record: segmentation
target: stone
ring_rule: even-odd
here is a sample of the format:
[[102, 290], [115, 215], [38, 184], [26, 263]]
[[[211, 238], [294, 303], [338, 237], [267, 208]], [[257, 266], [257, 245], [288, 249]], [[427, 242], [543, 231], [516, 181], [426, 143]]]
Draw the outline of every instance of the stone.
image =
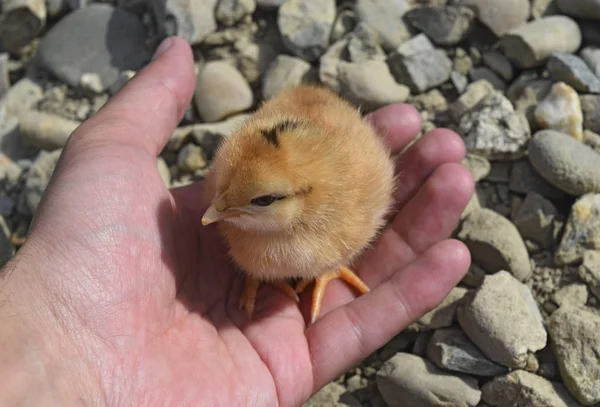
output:
[[404, 57], [410, 57], [424, 52], [433, 51], [436, 49], [433, 44], [425, 34], [418, 34], [413, 37], [400, 45], [394, 52]]
[[361, 407], [357, 404], [348, 404], [341, 401], [342, 397], [348, 391], [345, 387], [338, 383], [332, 381], [326, 385], [313, 395], [301, 407]]
[[561, 377], [572, 395], [583, 405], [591, 405], [600, 402], [600, 315], [588, 308], [574, 307], [561, 307], [552, 314], [548, 327], [552, 348], [557, 360]]
[[492, 275], [486, 277], [482, 285], [468, 301], [463, 302], [457, 311], [459, 324], [468, 336], [487, 357], [493, 361], [513, 369], [523, 368], [527, 366], [530, 353], [534, 353], [545, 347], [547, 343], [547, 336], [541, 313], [529, 288], [506, 271], [500, 271]]
[[538, 244], [543, 248], [549, 249], [554, 246], [554, 238], [556, 231], [556, 222], [558, 215], [558, 211], [552, 203], [541, 195], [533, 191], [528, 193], [514, 217], [513, 222], [524, 239], [532, 240]]
[[11, 52], [17, 52], [22, 47], [28, 44], [40, 34], [46, 26], [47, 14], [46, 5], [44, 0], [4, 0], [2, 3], [2, 13], [0, 16], [0, 37], [2, 41], [3, 48]]
[[555, 0], [558, 8], [562, 13], [575, 17], [593, 20], [600, 20], [600, 1], [596, 0]]
[[333, 43], [337, 42], [353, 30], [357, 25], [357, 21], [358, 19], [354, 10], [352, 9], [347, 9], [339, 11], [333, 26], [332, 29], [330, 40]]
[[439, 407], [444, 406], [473, 407], [478, 405], [481, 395], [476, 379], [470, 376], [447, 372], [440, 369], [430, 362], [418, 356], [406, 353], [398, 353], [393, 357], [385, 362], [376, 375], [377, 386], [388, 407]]
[[210, 61], [204, 65], [197, 75], [197, 80], [195, 96], [197, 111], [205, 122], [216, 122], [247, 110], [253, 105], [254, 101], [252, 90], [240, 72], [233, 66], [227, 62], [219, 61]]
[[43, 90], [41, 85], [36, 81], [28, 77], [24, 77], [18, 81], [8, 90], [0, 100], [0, 107], [5, 110], [0, 115], [0, 123], [3, 123], [2, 116], [5, 115], [17, 119], [21, 114], [31, 109], [43, 99]]
[[457, 71], [453, 70], [451, 73], [450, 79], [454, 87], [458, 94], [463, 94], [467, 88], [469, 82], [467, 77], [463, 74]]
[[304, 59], [310, 62], [315, 61], [324, 53], [329, 44], [329, 38], [335, 18], [335, 0], [287, 0], [279, 7], [277, 21], [283, 42], [287, 49], [296, 56]]
[[569, 53], [578, 50], [582, 42], [581, 32], [576, 22], [569, 17], [557, 15], [541, 18], [527, 23], [512, 30], [502, 37], [498, 43], [498, 47], [505, 56], [519, 68], [533, 68], [545, 63], [553, 53]]
[[565, 193], [554, 186], [547, 181], [535, 171], [529, 160], [526, 159], [515, 162], [511, 169], [509, 185], [510, 191], [522, 194], [526, 194], [530, 192], [535, 192], [549, 199], [561, 199], [565, 197]]
[[0, 53], [0, 98], [11, 88], [11, 83], [9, 73], [9, 61], [10, 59], [8, 53]]
[[440, 368], [452, 371], [478, 376], [495, 376], [503, 374], [507, 372], [508, 368], [492, 361], [487, 358], [467, 336], [461, 329], [457, 328], [437, 329], [428, 344], [427, 351], [428, 358], [436, 364]]
[[493, 50], [482, 53], [482, 59], [485, 65], [493, 71], [504, 81], [509, 82], [513, 80], [514, 74], [514, 70], [510, 61], [501, 53], [494, 50]]
[[505, 217], [488, 208], [481, 208], [472, 211], [463, 222], [462, 227], [458, 234], [458, 238], [464, 242], [470, 250], [473, 262], [490, 274], [506, 269], [522, 282], [528, 279], [532, 272], [528, 253], [524, 243], [516, 227]]
[[555, 0], [532, 0], [531, 5], [531, 16], [535, 19], [540, 19], [540, 18], [552, 15], [560, 14]]
[[507, 0], [500, 2], [493, 0], [462, 0], [457, 3], [472, 7], [476, 13], [478, 19], [494, 33], [497, 37], [501, 37], [512, 29], [523, 25], [527, 20], [529, 16], [529, 1], [525, 0]]
[[552, 382], [538, 375], [522, 370], [516, 370], [505, 375], [497, 377], [483, 385], [482, 390], [482, 399], [491, 405], [501, 407], [580, 407], [580, 405], [572, 398], [563, 384], [556, 382]]
[[51, 152], [41, 151], [40, 152], [34, 161], [28, 173], [23, 192], [27, 208], [34, 215], [38, 205], [52, 175], [62, 152], [62, 149], [58, 149]]
[[277, 56], [269, 66], [263, 79], [262, 92], [262, 96], [266, 101], [281, 92], [295, 87], [306, 82], [310, 75], [311, 71], [311, 64], [299, 58], [283, 54]]
[[454, 122], [458, 124], [463, 116], [468, 112], [472, 110], [485, 98], [493, 92], [494, 88], [490, 83], [484, 80], [479, 80], [468, 85], [462, 95], [449, 106], [449, 113]]
[[596, 76], [600, 77], [600, 48], [592, 46], [588, 46], [583, 48], [580, 52], [580, 56], [586, 63], [592, 71]]
[[452, 69], [452, 62], [443, 50], [439, 49], [435, 49], [412, 53], [409, 55], [403, 55], [402, 50], [395, 52], [389, 56], [387, 61], [391, 72], [397, 82], [406, 85], [415, 93], [421, 93], [440, 85], [449, 80]]
[[138, 70], [150, 56], [150, 51], [145, 44], [147, 34], [143, 25], [137, 16], [123, 9], [100, 3], [94, 3], [89, 6], [70, 13], [59, 21], [45, 34], [40, 43], [37, 56], [43, 66], [64, 82], [74, 87], [79, 87], [82, 75], [92, 73], [99, 76], [104, 89], [108, 88], [118, 80], [120, 72], [124, 70]]
[[584, 307], [588, 300], [588, 294], [587, 285], [579, 283], [575, 283], [563, 287], [554, 293], [553, 299], [559, 307], [565, 306], [576, 307]]
[[600, 79], [595, 75], [587, 64], [580, 58], [573, 54], [561, 52], [554, 52], [548, 61], [547, 67], [550, 78], [556, 81], [561, 81], [571, 86], [578, 91], [589, 93], [600, 93]]
[[583, 114], [578, 93], [571, 87], [563, 82], [557, 82], [552, 87], [548, 94], [537, 106], [534, 113], [538, 123], [542, 128], [554, 130], [568, 134], [580, 141], [583, 139]]
[[385, 53], [381, 47], [379, 35], [373, 28], [362, 22], [360, 22], [348, 36], [348, 42], [347, 49], [349, 60], [353, 62], [361, 62], [373, 60], [385, 60]]
[[511, 103], [501, 92], [493, 91], [482, 99], [474, 108], [463, 115], [459, 122], [458, 131], [463, 137], [468, 151], [482, 156], [491, 160], [513, 160], [524, 156], [529, 141], [531, 136], [529, 124], [524, 115], [515, 112]]
[[584, 119], [583, 123], [583, 127], [594, 132], [600, 132], [600, 95], [589, 94], [585, 94], [580, 96], [580, 100]]
[[180, 0], [150, 0], [150, 5], [157, 23], [159, 33], [163, 36], [178, 36], [186, 40], [192, 45], [199, 45], [210, 34], [217, 30], [217, 23], [215, 17], [215, 9], [218, 0], [204, 0], [200, 1]]
[[439, 45], [454, 45], [464, 40], [471, 31], [475, 16], [474, 11], [467, 6], [460, 6], [432, 7], [421, 7], [412, 9], [405, 14], [404, 19], [414, 28], [424, 33], [434, 42]]
[[31, 110], [19, 116], [19, 130], [22, 136], [27, 143], [37, 148], [50, 151], [56, 149], [64, 147], [65, 143], [73, 132], [81, 123], [52, 114], [35, 110]]
[[503, 91], [505, 90], [506, 86], [505, 82], [492, 70], [484, 66], [474, 68], [470, 71], [469, 75], [472, 81], [475, 82], [480, 80], [484, 80], [490, 83], [496, 90]]
[[362, 110], [368, 112], [393, 103], [402, 103], [406, 101], [410, 94], [410, 90], [407, 86], [397, 83], [391, 73], [388, 66], [385, 61], [377, 60], [373, 60], [355, 63], [349, 63], [341, 60], [338, 66], [338, 73], [341, 95], [357, 105], [360, 105]]
[[535, 116], [535, 110], [537, 106], [550, 92], [554, 82], [545, 78], [541, 78], [535, 73], [528, 71], [518, 77], [509, 87], [506, 92], [506, 95], [513, 104], [515, 111], [526, 116], [529, 123], [532, 133], [540, 129], [540, 126]]
[[571, 264], [576, 263], [581, 261], [586, 250], [600, 250], [600, 193], [582, 195], [573, 205], [559, 245], [555, 254], [555, 262], [560, 265]]
[[232, 26], [241, 20], [246, 16], [251, 15], [256, 9], [256, 0], [219, 0], [216, 6], [215, 15], [217, 21], [226, 26]]
[[406, 0], [398, 0], [394, 1], [382, 0], [356, 0], [355, 9], [359, 20], [367, 24], [376, 30], [379, 34], [382, 42], [382, 46], [388, 51], [394, 50], [404, 42], [411, 36], [408, 28], [404, 22], [403, 17], [410, 8], [410, 6]]
[[240, 128], [250, 115], [248, 114], [240, 114], [219, 122], [213, 123], [199, 123], [186, 126], [182, 126], [175, 129], [167, 143], [166, 149], [171, 152], [178, 152], [183, 146], [186, 143], [194, 138], [195, 143], [202, 146], [207, 154], [212, 158], [212, 153], [216, 147], [213, 141], [210, 142], [212, 148], [207, 144], [207, 140], [211, 140], [220, 139], [228, 137], [235, 131]]
[[586, 129], [585, 131], [584, 129], [583, 143], [591, 148], [595, 151], [600, 154], [600, 134], [591, 131]]
[[529, 144], [528, 151], [530, 162], [537, 172], [550, 183], [566, 193], [577, 196], [591, 192], [600, 192], [600, 155], [590, 148], [569, 135], [551, 130], [541, 130], [534, 135]]
[[200, 169], [204, 169], [207, 165], [207, 162], [202, 149], [194, 144], [190, 143], [183, 147], [180, 151], [177, 157], [177, 164], [180, 169], [185, 172], [193, 172]]
[[583, 255], [583, 261], [578, 270], [578, 274], [581, 280], [585, 282], [593, 295], [600, 299], [600, 251], [596, 250], [586, 250]]
[[285, 0], [256, 0], [257, 6], [262, 8], [271, 9], [275, 9], [279, 7], [283, 4]]
[[416, 326], [421, 330], [425, 331], [448, 327], [454, 323], [456, 318], [456, 309], [458, 304], [467, 293], [467, 289], [460, 287], [454, 287], [441, 303], [436, 307], [421, 317], [416, 322]]

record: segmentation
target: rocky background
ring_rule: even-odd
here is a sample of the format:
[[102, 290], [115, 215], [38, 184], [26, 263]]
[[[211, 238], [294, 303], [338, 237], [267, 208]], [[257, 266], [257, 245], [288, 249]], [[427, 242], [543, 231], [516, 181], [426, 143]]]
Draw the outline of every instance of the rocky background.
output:
[[75, 128], [94, 113], [149, 60], [152, 51], [165, 35], [179, 34], [193, 45], [199, 73], [195, 100], [156, 163], [167, 185], [182, 185], [203, 178], [217, 145], [262, 101], [284, 89], [305, 82], [321, 82], [368, 111], [390, 103], [407, 102], [419, 108], [426, 130], [449, 126], [463, 137], [470, 153], [464, 162], [477, 180], [477, 189], [455, 233], [472, 251], [473, 263], [468, 275], [441, 304], [364, 361], [316, 394], [306, 406], [542, 406], [547, 407], [600, 406], [600, 135], [600, 0], [171, 0], [0, 0], [0, 262], [8, 260], [26, 239], [28, 226], [66, 139]]

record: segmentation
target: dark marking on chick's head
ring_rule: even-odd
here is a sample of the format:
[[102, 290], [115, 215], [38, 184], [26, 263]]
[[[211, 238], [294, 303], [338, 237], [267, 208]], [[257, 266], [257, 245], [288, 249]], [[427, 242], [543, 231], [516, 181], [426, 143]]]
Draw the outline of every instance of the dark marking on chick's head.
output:
[[278, 137], [281, 132], [295, 129], [299, 127], [300, 123], [297, 121], [287, 119], [277, 123], [269, 129], [263, 130], [261, 132], [262, 136], [271, 144], [276, 147], [279, 147], [279, 141]]

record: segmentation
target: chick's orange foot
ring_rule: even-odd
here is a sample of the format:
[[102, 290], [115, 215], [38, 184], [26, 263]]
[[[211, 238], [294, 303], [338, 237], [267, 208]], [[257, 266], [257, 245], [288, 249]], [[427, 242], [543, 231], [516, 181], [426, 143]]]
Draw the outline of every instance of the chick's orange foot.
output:
[[327, 284], [334, 279], [339, 278], [358, 290], [361, 294], [365, 294], [370, 291], [369, 287], [351, 270], [345, 267], [342, 267], [337, 270], [326, 273], [315, 279], [304, 279], [300, 280], [296, 287], [296, 292], [300, 295], [314, 280], [315, 284], [313, 290], [311, 306], [311, 323], [314, 323], [319, 316], [321, 310], [323, 298]]
[[[257, 294], [261, 281], [251, 277], [246, 277], [241, 295], [240, 294], [239, 308], [245, 311], [246, 315], [251, 318], [254, 310]], [[285, 295], [296, 302], [300, 301], [298, 295], [292, 286], [286, 282], [281, 280], [278, 280], [268, 283], [272, 286], [280, 291]]]

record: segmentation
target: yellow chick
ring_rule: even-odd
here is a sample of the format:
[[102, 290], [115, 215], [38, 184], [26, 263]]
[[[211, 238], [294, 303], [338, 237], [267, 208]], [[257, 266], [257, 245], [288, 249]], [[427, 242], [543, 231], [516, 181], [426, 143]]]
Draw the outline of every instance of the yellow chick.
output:
[[[313, 85], [302, 85], [281, 93], [265, 103], [233, 134], [219, 146], [208, 177], [211, 203], [202, 220], [204, 226], [218, 221], [218, 230], [229, 247], [229, 255], [247, 276], [239, 306], [251, 316], [260, 283], [270, 283], [298, 302], [298, 296], [310, 283], [315, 282], [311, 308], [311, 323], [319, 316], [324, 292], [329, 280], [340, 278], [364, 294], [369, 291], [367, 285], [348, 267], [374, 240], [385, 222], [385, 218], [392, 205], [395, 180], [394, 165], [388, 149], [374, 130], [362, 117], [358, 110], [329, 90]], [[294, 289], [287, 281], [299, 279], [298, 285]]]

